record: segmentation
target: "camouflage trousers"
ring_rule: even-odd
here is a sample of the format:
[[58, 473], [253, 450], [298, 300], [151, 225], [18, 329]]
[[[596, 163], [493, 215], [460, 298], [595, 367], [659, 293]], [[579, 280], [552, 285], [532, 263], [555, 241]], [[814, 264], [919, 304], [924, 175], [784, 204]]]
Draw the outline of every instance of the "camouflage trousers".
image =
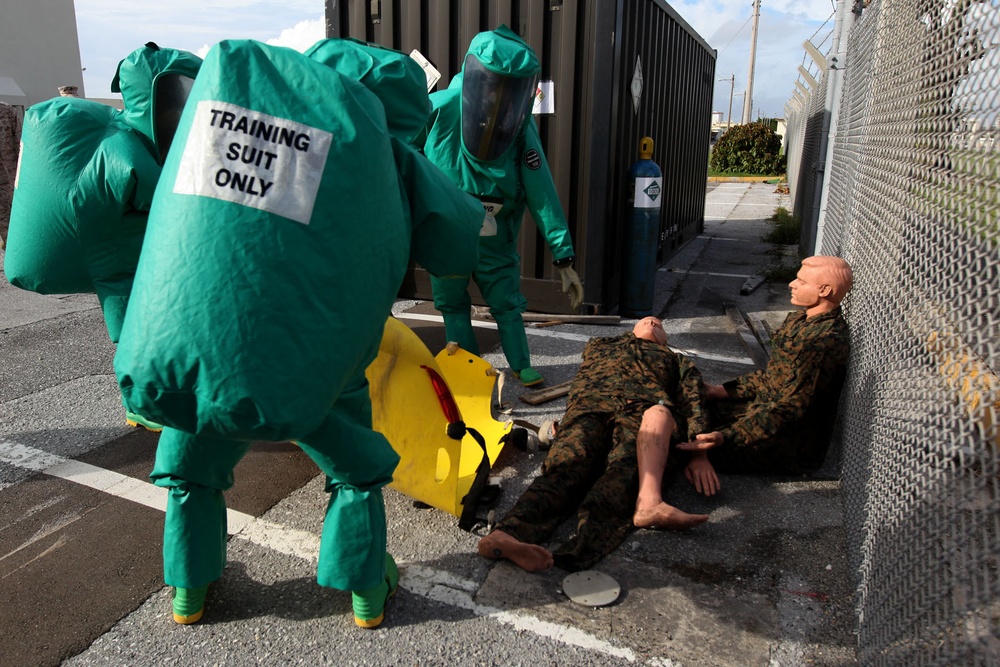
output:
[[496, 528], [524, 542], [540, 544], [547, 540], [561, 523], [576, 514], [576, 532], [566, 543], [554, 550], [555, 564], [568, 572], [586, 569], [614, 550], [634, 527], [632, 522], [638, 490], [636, 438], [646, 404], [632, 404], [615, 413], [574, 411], [568, 412], [558, 425], [557, 435], [539, 474]]

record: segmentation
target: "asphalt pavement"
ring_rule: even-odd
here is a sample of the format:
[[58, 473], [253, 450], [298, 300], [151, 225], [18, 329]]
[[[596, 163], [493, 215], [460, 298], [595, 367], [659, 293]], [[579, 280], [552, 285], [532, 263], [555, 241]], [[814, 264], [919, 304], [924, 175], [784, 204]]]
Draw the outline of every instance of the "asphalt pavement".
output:
[[[383, 626], [371, 632], [354, 627], [349, 594], [315, 584], [315, 561], [324, 503], [323, 478], [291, 444], [259, 444], [236, 471], [237, 484], [227, 498], [231, 508], [228, 568], [211, 590], [203, 622], [181, 627], [170, 621], [170, 590], [161, 585], [162, 496], [147, 481], [157, 436], [126, 427], [111, 367], [112, 352], [95, 296], [39, 296], [0, 283], [0, 531], [0, 665], [269, 664], [392, 665], [548, 665], [771, 666], [855, 664], [853, 594], [846, 549], [835, 451], [816, 477], [722, 476], [722, 492], [713, 498], [699, 497], [681, 475], [666, 482], [666, 500], [686, 511], [710, 514], [709, 522], [688, 532], [637, 531], [594, 569], [617, 580], [622, 593], [614, 604], [595, 608], [574, 603], [561, 591], [565, 572], [526, 573], [509, 563], [487, 561], [475, 554], [477, 535], [459, 529], [455, 516], [421, 507], [393, 489], [386, 490], [390, 550], [401, 565], [402, 579]], [[766, 358], [766, 338], [789, 311], [787, 284], [755, 280], [779, 264], [796, 265], [795, 249], [763, 243], [767, 218], [789, 198], [767, 183], [721, 182], [707, 186], [705, 230], [658, 270], [654, 314], [663, 318], [671, 346], [691, 356], [709, 382], [720, 382], [753, 369]], [[609, 326], [566, 324], [528, 328], [534, 364], [552, 385], [572, 379], [587, 339], [631, 330], [634, 319]], [[538, 471], [545, 452], [506, 448], [491, 471], [503, 490], [495, 512], [502, 515]], [[498, 416], [538, 425], [565, 410], [565, 398], [530, 406], [519, 399], [526, 390], [507, 380]], [[431, 304], [400, 300], [393, 311], [431, 344], [442, 336]], [[488, 319], [477, 329], [485, 359], [501, 370], [506, 366]], [[571, 527], [565, 526], [553, 541], [565, 539]]]

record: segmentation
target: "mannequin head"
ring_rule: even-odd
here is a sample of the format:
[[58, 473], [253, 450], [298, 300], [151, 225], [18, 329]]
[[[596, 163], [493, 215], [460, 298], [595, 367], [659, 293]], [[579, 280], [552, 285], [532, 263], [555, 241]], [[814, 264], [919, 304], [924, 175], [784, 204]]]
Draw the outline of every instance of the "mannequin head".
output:
[[638, 321], [632, 330], [635, 337], [651, 341], [666, 346], [667, 342], [667, 337], [659, 319], [654, 317], [647, 317]]
[[828, 312], [838, 306], [851, 288], [852, 282], [852, 270], [847, 262], [837, 256], [812, 256], [804, 259], [795, 280], [790, 283], [792, 305], [806, 308], [807, 317]]

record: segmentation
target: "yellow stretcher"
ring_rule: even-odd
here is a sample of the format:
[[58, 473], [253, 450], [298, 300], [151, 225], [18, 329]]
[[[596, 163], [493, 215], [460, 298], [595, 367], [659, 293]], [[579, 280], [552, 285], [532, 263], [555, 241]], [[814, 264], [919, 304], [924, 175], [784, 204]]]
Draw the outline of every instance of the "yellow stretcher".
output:
[[491, 407], [496, 372], [487, 361], [453, 345], [434, 357], [416, 334], [404, 324], [394, 318], [388, 318], [378, 356], [366, 371], [372, 400], [374, 429], [384, 434], [401, 458], [390, 486], [415, 499], [459, 517], [461, 527], [469, 529], [474, 520], [475, 506], [487, 484], [488, 473], [507, 440], [513, 425], [493, 419]]

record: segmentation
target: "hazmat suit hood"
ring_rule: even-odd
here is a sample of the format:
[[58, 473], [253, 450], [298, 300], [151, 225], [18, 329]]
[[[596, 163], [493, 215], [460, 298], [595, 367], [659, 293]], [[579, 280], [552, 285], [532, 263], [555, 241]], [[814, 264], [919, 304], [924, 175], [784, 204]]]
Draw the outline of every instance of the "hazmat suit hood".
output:
[[539, 61], [532, 48], [506, 25], [502, 25], [495, 30], [477, 34], [470, 44], [462, 71], [462, 137], [464, 150], [473, 159], [489, 162], [497, 159], [507, 152], [521, 133], [531, 110], [540, 71]]
[[388, 129], [391, 135], [409, 144], [426, 124], [431, 111], [431, 103], [427, 92], [426, 77], [419, 64], [407, 55], [395, 50], [349, 38], [330, 38], [321, 40], [307, 50], [304, 55], [332, 68], [344, 75], [361, 83], [378, 97], [384, 107]]
[[149, 141], [158, 160], [162, 164], [177, 126], [188, 93], [202, 63], [202, 59], [190, 52], [160, 47], [152, 41], [132, 52], [120, 62], [111, 86], [111, 91], [122, 93], [125, 121]]

